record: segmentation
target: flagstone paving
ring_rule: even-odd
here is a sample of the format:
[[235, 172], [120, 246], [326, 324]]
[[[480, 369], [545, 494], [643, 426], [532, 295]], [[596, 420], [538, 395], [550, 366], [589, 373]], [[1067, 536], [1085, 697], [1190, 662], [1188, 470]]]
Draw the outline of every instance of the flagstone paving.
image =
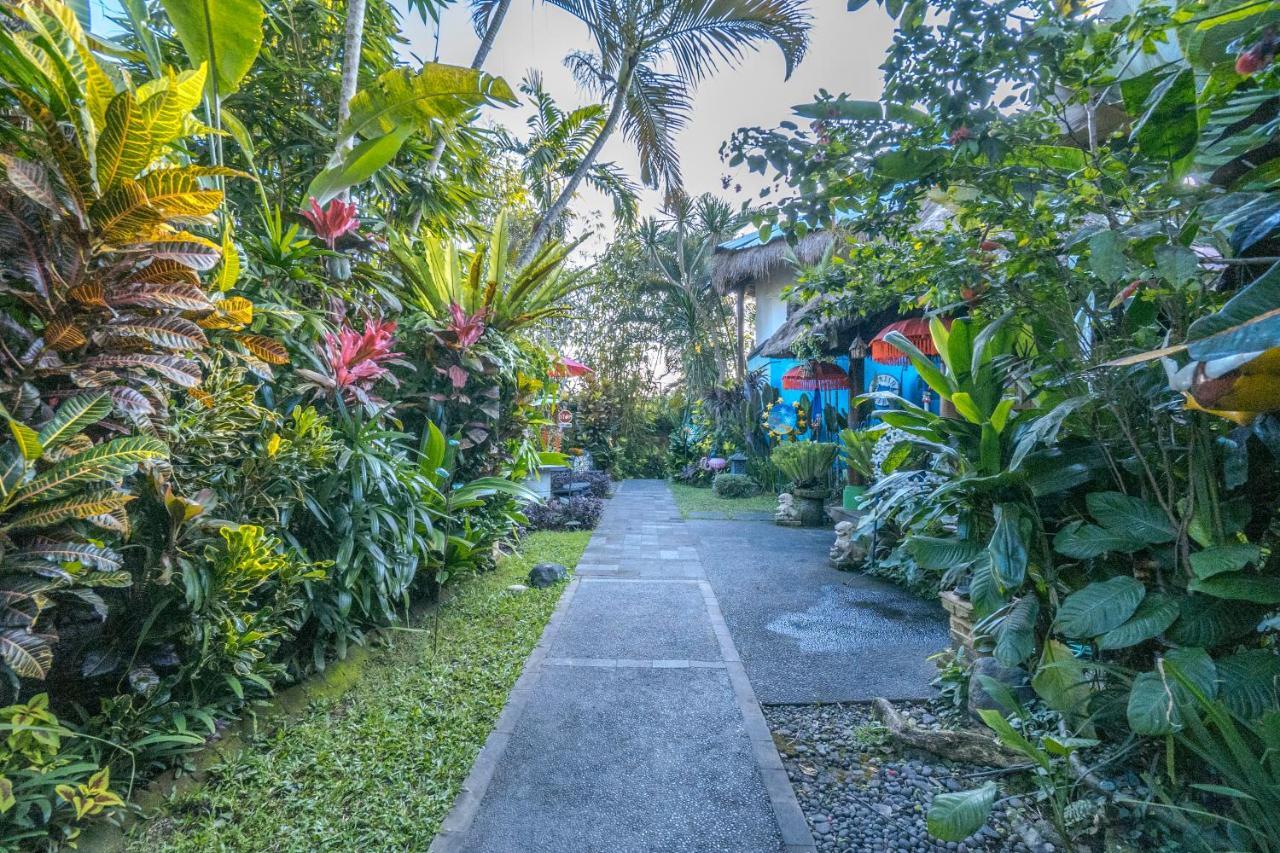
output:
[[[771, 642], [781, 649], [743, 662], [721, 609], [719, 595], [741, 598], [728, 571], [742, 566], [750, 594], [769, 596], [748, 555], [753, 543], [720, 526], [735, 525], [760, 537], [777, 529], [752, 530], [759, 522], [683, 521], [664, 481], [625, 481], [609, 504], [569, 586], [431, 848], [434, 853], [625, 851], [812, 851], [816, 849], [752, 687], [758, 678], [782, 695], [768, 671], [776, 666], [803, 667], [815, 653], [799, 638], [741, 617], [730, 620], [756, 650]], [[846, 649], [838, 659], [811, 658], [832, 669], [831, 680], [857, 678], [858, 650]], [[789, 596], [774, 615], [804, 625], [803, 600]], [[928, 685], [908, 673], [900, 678], [918, 692]], [[803, 559], [811, 560], [819, 538], [815, 535]]]

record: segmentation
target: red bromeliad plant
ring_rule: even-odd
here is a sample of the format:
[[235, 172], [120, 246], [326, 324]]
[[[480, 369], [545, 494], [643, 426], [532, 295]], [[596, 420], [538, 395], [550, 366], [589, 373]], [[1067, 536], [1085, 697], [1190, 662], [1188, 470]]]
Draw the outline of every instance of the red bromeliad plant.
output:
[[303, 369], [298, 371], [318, 393], [331, 392], [340, 394], [349, 401], [357, 401], [371, 408], [385, 403], [370, 393], [377, 381], [386, 378], [398, 387], [398, 380], [385, 365], [396, 361], [403, 353], [392, 351], [396, 322], [370, 319], [361, 333], [344, 322], [337, 334], [327, 333], [319, 358], [325, 369], [325, 374]]
[[359, 224], [355, 204], [336, 199], [332, 200], [322, 207], [313, 196], [309, 201], [309, 209], [301, 210], [301, 215], [307, 220], [316, 236], [322, 240], [331, 250], [335, 249], [339, 238], [357, 228]]
[[464, 350], [470, 347], [480, 340], [486, 329], [486, 311], [480, 310], [469, 316], [458, 303], [454, 302], [449, 305], [450, 318], [444, 330], [453, 335], [455, 340], [451, 345], [456, 348]]

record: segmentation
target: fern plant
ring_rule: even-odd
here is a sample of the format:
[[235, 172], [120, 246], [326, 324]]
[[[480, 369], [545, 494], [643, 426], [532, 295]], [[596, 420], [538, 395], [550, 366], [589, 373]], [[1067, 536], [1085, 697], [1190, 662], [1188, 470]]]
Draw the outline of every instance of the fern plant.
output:
[[53, 663], [52, 645], [56, 638], [44, 615], [62, 595], [75, 596], [105, 619], [107, 606], [92, 588], [129, 586], [133, 580], [118, 552], [99, 543], [103, 534], [127, 534], [130, 525], [124, 507], [135, 496], [121, 486], [124, 479], [141, 464], [163, 459], [168, 450], [160, 440], [145, 436], [125, 437], [94, 443], [83, 431], [105, 417], [112, 408], [107, 394], [81, 394], [63, 402], [52, 419], [36, 430], [0, 410], [9, 427], [10, 439], [0, 446], [0, 663], [16, 691], [18, 678], [45, 679]]
[[838, 449], [834, 444], [810, 441], [780, 444], [771, 454], [772, 461], [788, 478], [796, 489], [811, 489], [821, 487], [827, 483], [831, 468], [837, 457]]

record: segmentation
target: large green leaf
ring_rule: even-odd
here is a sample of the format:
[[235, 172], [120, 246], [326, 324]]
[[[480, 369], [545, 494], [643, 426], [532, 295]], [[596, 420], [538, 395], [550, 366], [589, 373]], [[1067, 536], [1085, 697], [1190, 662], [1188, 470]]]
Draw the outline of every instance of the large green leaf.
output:
[[1173, 525], [1166, 514], [1158, 507], [1139, 498], [1116, 492], [1093, 492], [1085, 498], [1090, 512], [1099, 523], [1110, 529], [1123, 531], [1137, 540], [1150, 544], [1170, 543], [1177, 535]]
[[1153, 72], [1167, 74], [1152, 87], [1145, 104], [1146, 110], [1135, 125], [1132, 134], [1144, 154], [1173, 164], [1187, 155], [1194, 149], [1199, 133], [1199, 115], [1196, 102], [1197, 95], [1193, 69], [1185, 68], [1170, 73], [1159, 71]]
[[949, 400], [954, 390], [949, 380], [935, 364], [932, 359], [921, 351], [901, 332], [893, 331], [884, 336], [883, 340], [896, 348], [906, 356], [929, 387], [945, 399]]
[[975, 561], [982, 553], [983, 549], [979, 544], [966, 540], [930, 537], [926, 536], [913, 536], [908, 538], [906, 546], [913, 559], [923, 568], [942, 571], [967, 565]]
[[1056, 533], [1053, 542], [1055, 551], [1073, 559], [1091, 559], [1112, 551], [1131, 552], [1140, 549], [1144, 543], [1135, 539], [1122, 530], [1107, 529], [1091, 524], [1075, 521], [1067, 524]]
[[1249, 605], [1239, 602], [1192, 593], [1180, 600], [1180, 616], [1165, 633], [1170, 640], [1181, 645], [1213, 648], [1253, 633], [1266, 608], [1262, 605]]
[[139, 462], [167, 456], [167, 445], [155, 438], [137, 436], [112, 440], [59, 462], [15, 491], [11, 497], [12, 504], [23, 501], [46, 501], [64, 497], [84, 486], [117, 479]]
[[112, 408], [110, 398], [104, 393], [86, 393], [74, 396], [68, 399], [60, 406], [52, 419], [41, 427], [39, 436], [41, 443], [48, 449], [55, 448], [72, 436], [110, 414]]
[[1280, 345], [1280, 262], [1276, 262], [1261, 276], [1227, 302], [1219, 311], [1192, 323], [1188, 330], [1188, 351], [1192, 358], [1203, 361], [1244, 353], [1267, 350]]
[[989, 816], [995, 802], [997, 788], [994, 782], [987, 782], [982, 787], [967, 791], [936, 794], [930, 804], [927, 816], [927, 828], [930, 834], [944, 841], [960, 842], [981, 828]]
[[1066, 636], [1076, 638], [1090, 638], [1103, 634], [1120, 626], [1133, 615], [1146, 593], [1145, 587], [1132, 577], [1118, 576], [1105, 581], [1091, 583], [1067, 597], [1060, 606], [1056, 622], [1057, 628]]
[[1093, 690], [1092, 678], [1084, 663], [1072, 655], [1070, 647], [1056, 640], [1049, 640], [1044, 645], [1039, 663], [1032, 678], [1032, 687], [1036, 693], [1047, 705], [1063, 714], [1074, 727], [1085, 723], [1089, 699]]
[[1173, 674], [1174, 669], [1210, 699], [1217, 693], [1217, 672], [1213, 661], [1202, 648], [1181, 648], [1169, 652], [1153, 671], [1139, 674], [1132, 684], [1127, 710], [1127, 715], [1130, 727], [1136, 734], [1153, 736], [1170, 734], [1181, 729], [1183, 725], [1183, 709], [1192, 705], [1192, 696]]
[[1100, 650], [1126, 648], [1157, 636], [1166, 629], [1179, 617], [1179, 602], [1165, 593], [1153, 592], [1145, 596], [1135, 612], [1127, 621], [1100, 636], [1097, 641]]
[[1261, 549], [1255, 544], [1239, 543], [1208, 548], [1190, 555], [1190, 564], [1197, 578], [1206, 579], [1221, 574], [1239, 571], [1251, 564], [1257, 563], [1261, 557]]
[[505, 80], [469, 68], [428, 62], [417, 72], [407, 68], [398, 68], [384, 73], [353, 97], [350, 104], [350, 117], [340, 130], [341, 138], [362, 138], [389, 133], [405, 125], [421, 130], [457, 120], [471, 110], [488, 103], [502, 102], [514, 105], [519, 103]]
[[1277, 700], [1280, 695], [1280, 656], [1272, 649], [1250, 649], [1216, 660], [1220, 697], [1233, 712], [1247, 719], [1256, 719], [1266, 712], [1277, 708]]
[[1243, 573], [1221, 574], [1206, 579], [1196, 578], [1187, 585], [1190, 591], [1203, 593], [1218, 598], [1267, 605], [1280, 604], [1280, 577]]
[[1028, 553], [1021, 529], [1022, 514], [1018, 504], [1006, 503], [994, 506], [995, 527], [989, 546], [991, 561], [1005, 588], [1015, 590], [1020, 586], [1025, 578], [1028, 561]]
[[265, 11], [260, 0], [160, 0], [187, 53], [193, 68], [208, 62], [209, 72], [207, 82], [210, 92], [215, 90], [220, 99], [236, 91], [251, 68], [262, 46]]
[[412, 125], [404, 125], [390, 132], [362, 142], [343, 155], [339, 162], [330, 165], [314, 177], [305, 195], [315, 198], [319, 204], [323, 205], [347, 189], [367, 181], [378, 171], [393, 161], [405, 142], [413, 133], [415, 129]]
[[1036, 651], [1035, 627], [1039, 614], [1039, 603], [1034, 595], [1027, 595], [1012, 604], [1008, 611], [997, 623], [992, 633], [995, 638], [994, 656], [1001, 663], [1007, 666], [1017, 666]]

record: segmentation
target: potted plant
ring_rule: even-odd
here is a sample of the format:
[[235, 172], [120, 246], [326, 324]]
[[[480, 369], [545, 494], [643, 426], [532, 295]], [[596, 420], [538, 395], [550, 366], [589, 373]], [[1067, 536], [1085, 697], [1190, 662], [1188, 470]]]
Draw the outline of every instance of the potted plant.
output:
[[771, 456], [772, 461], [792, 483], [791, 493], [799, 523], [804, 526], [822, 526], [825, 520], [824, 501], [828, 493], [831, 468], [838, 454], [838, 448], [834, 444], [809, 441], [784, 443], [775, 448]]
[[840, 433], [841, 445], [839, 449], [840, 455], [848, 468], [848, 482], [843, 491], [843, 508], [852, 510], [858, 508], [858, 500], [871, 482], [875, 479], [876, 471], [873, 456], [877, 444], [883, 433], [883, 428], [861, 430], [845, 429]]

